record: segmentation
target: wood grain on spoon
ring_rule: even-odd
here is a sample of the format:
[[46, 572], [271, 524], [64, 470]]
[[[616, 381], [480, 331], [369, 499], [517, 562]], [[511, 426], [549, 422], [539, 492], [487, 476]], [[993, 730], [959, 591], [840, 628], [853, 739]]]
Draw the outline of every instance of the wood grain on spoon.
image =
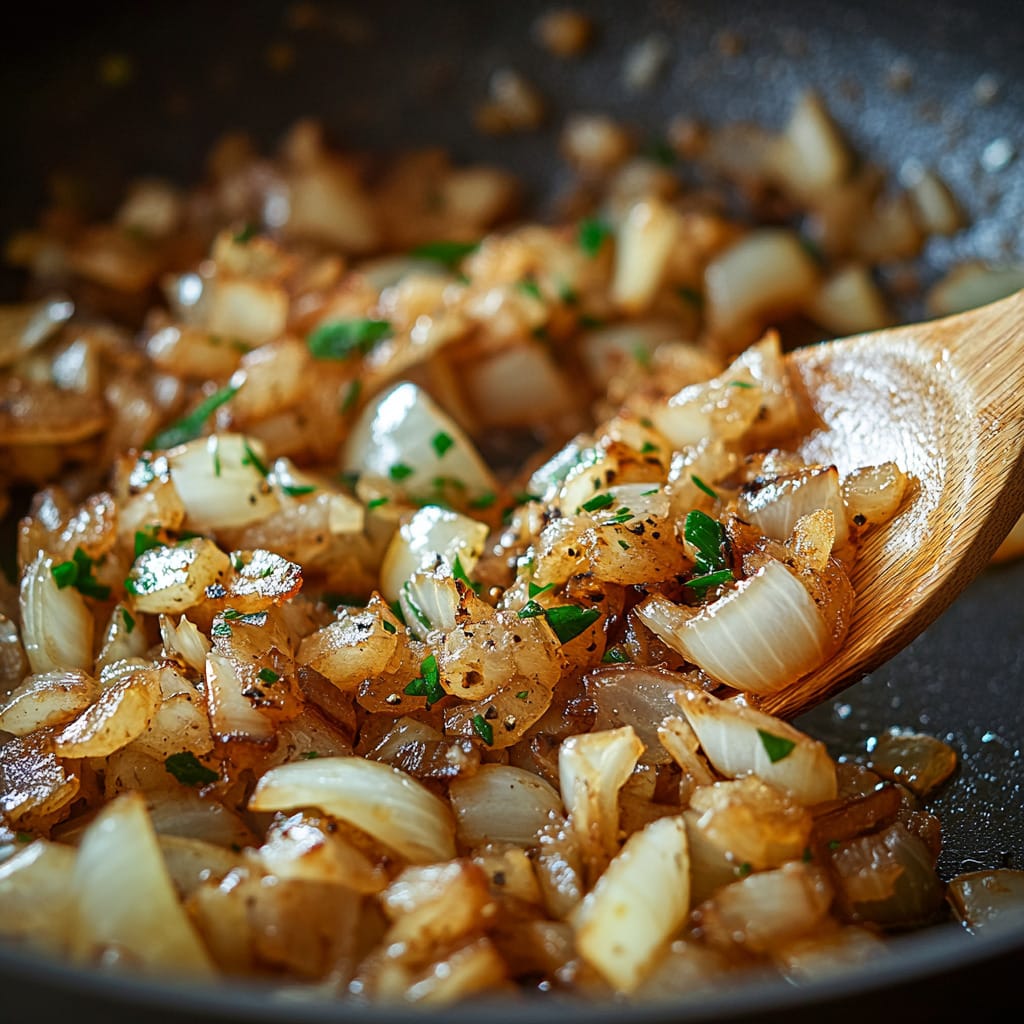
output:
[[912, 494], [894, 519], [865, 538], [851, 577], [857, 595], [848, 636], [833, 660], [762, 703], [766, 710], [789, 718], [818, 704], [889, 659], [929, 626], [982, 569], [1024, 508], [1024, 291], [999, 302], [943, 320], [891, 329], [799, 350], [788, 356], [792, 377], [818, 423], [803, 444], [802, 453], [811, 461], [836, 465], [842, 475], [861, 466], [893, 461], [917, 482]]

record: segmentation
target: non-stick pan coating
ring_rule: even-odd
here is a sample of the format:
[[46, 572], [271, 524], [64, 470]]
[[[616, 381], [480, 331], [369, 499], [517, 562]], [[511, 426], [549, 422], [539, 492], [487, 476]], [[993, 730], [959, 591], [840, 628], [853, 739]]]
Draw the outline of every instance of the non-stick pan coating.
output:
[[[532, 42], [530, 24], [550, 3], [431, 2], [314, 3], [316, 27], [302, 28], [302, 4], [179, 3], [35, 5], [0, 34], [0, 113], [5, 133], [0, 171], [0, 232], [31, 224], [57, 171], [87, 182], [96, 211], [108, 210], [126, 179], [139, 174], [166, 174], [186, 183], [199, 178], [208, 146], [227, 129], [243, 129], [269, 149], [300, 114], [319, 117], [334, 143], [360, 148], [396, 149], [436, 142], [461, 159], [488, 159], [523, 176], [539, 211], [548, 210], [564, 179], [552, 154], [562, 113], [568, 110], [610, 110], [656, 141], [671, 115], [780, 124], [798, 89], [818, 88], [860, 152], [895, 174], [916, 162], [937, 167], [968, 211], [973, 226], [953, 239], [931, 241], [922, 265], [924, 281], [963, 257], [1005, 262], [1024, 258], [1024, 21], [1018, 0], [1002, 2], [705, 2], [697, 0], [576, 4], [593, 14], [599, 32], [593, 50], [576, 62], [558, 62]], [[1024, 867], [1024, 564], [989, 569], [924, 636], [881, 670], [802, 722], [839, 754], [861, 754], [868, 738], [889, 726], [916, 728], [945, 739], [961, 753], [962, 768], [936, 801], [947, 841], [938, 866], [944, 877], [984, 867]], [[628, 1019], [863, 1019], [864, 1013], [911, 1014], [914, 1020], [955, 1019], [1017, 1000], [1015, 966], [1024, 963], [1024, 930], [969, 940], [951, 925], [897, 941], [893, 954], [864, 974], [800, 989], [759, 983], [684, 1006], [630, 1011]], [[140, 982], [93, 977], [11, 954], [0, 954], [3, 1016], [75, 1022], [145, 1019], [153, 1024], [174, 1020], [393, 1019], [390, 1013], [278, 1005], [248, 991], [154, 989]], [[549, 121], [541, 133], [494, 139], [476, 133], [471, 111], [496, 66], [516, 68], [538, 86], [551, 103]], [[630, 46], [656, 32], [666, 36], [672, 58], [650, 90], [632, 94], [622, 86], [622, 61]], [[623, 1019], [622, 1007], [579, 1012], [565, 1005], [510, 1005], [485, 1010], [492, 1020]], [[986, 146], [1004, 138], [1015, 156], [1001, 169], [985, 162]], [[128, 70], [125, 83], [111, 86], [100, 71], [112, 57]], [[479, 1020], [479, 1008], [455, 1008], [445, 1021]], [[21, 283], [11, 274], [0, 276], [0, 295], [11, 298]], [[282, 51], [293, 55], [287, 71], [272, 70]]]

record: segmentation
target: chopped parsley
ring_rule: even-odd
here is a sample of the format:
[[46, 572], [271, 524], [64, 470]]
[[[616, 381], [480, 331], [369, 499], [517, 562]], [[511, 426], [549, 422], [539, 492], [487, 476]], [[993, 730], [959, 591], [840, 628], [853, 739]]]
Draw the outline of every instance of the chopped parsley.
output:
[[280, 680], [280, 675], [271, 669], [267, 668], [261, 668], [258, 673], [258, 676], [265, 684], [272, 685]]
[[718, 494], [705, 482], [701, 478], [694, 474], [691, 474], [691, 480], [696, 487], [716, 501], [718, 498]]
[[656, 452], [660, 450], [658, 446], [649, 441], [645, 441], [641, 448], [641, 454], [648, 454]]
[[247, 244], [251, 239], [257, 235], [258, 229], [255, 224], [251, 222], [247, 222], [240, 230], [233, 235], [233, 242], [237, 244]]
[[221, 406], [230, 400], [238, 391], [241, 385], [228, 385], [209, 396], [190, 413], [152, 437], [146, 447], [158, 449], [168, 449], [186, 443], [199, 437], [207, 420]]
[[734, 578], [731, 570], [723, 569], [715, 572], [693, 577], [687, 581], [684, 585], [690, 587], [703, 593], [710, 588], [724, 584]]
[[517, 282], [516, 288], [525, 294], [539, 301], [543, 301], [543, 296], [539, 286], [535, 278], [531, 277], [526, 277]]
[[244, 455], [241, 461], [242, 465], [252, 465], [260, 475], [265, 478], [269, 475], [270, 470], [253, 449], [247, 439], [243, 441]]
[[744, 389], [750, 389], [755, 386], [750, 382], [741, 380], [733, 380], [729, 382], [729, 386]]
[[126, 633], [130, 635], [134, 630], [136, 623], [135, 618], [125, 608], [121, 608], [121, 613]]
[[218, 773], [200, 763], [194, 754], [186, 751], [169, 756], [164, 762], [166, 770], [179, 782], [188, 786], [204, 785], [216, 781], [219, 777]]
[[547, 621], [562, 644], [569, 642], [581, 634], [600, 617], [600, 611], [594, 607], [585, 609], [575, 605], [565, 605], [547, 609], [544, 614]]
[[383, 618], [382, 623], [383, 629], [387, 632], [391, 634], [395, 634], [397, 632], [397, 628], [394, 624], [387, 620]]
[[633, 350], [633, 356], [636, 363], [644, 370], [650, 371], [652, 364], [652, 358], [650, 350], [646, 346], [637, 344]]
[[310, 750], [300, 753], [300, 758], [305, 760], [316, 759], [322, 756], [318, 753], [320, 752]]
[[630, 546], [625, 540], [619, 539], [617, 542], [622, 550], [629, 550]]
[[424, 658], [420, 666], [421, 675], [409, 683], [404, 689], [404, 693], [411, 696], [421, 696], [426, 698], [428, 708], [439, 701], [445, 696], [445, 692], [440, 683], [438, 666], [435, 655], [431, 654]]
[[414, 470], [406, 464], [400, 462], [392, 465], [389, 469], [389, 476], [393, 481], [398, 482], [406, 479], [413, 474]]
[[366, 505], [367, 510], [373, 510], [388, 503], [390, 499], [386, 495], [369, 500]]
[[317, 488], [313, 485], [282, 485], [281, 489], [287, 495], [291, 497], [301, 497], [313, 493]]
[[612, 494], [606, 492], [593, 496], [580, 507], [587, 512], [594, 512], [611, 506], [615, 500]]
[[705, 513], [698, 510], [693, 510], [687, 514], [684, 524], [684, 539], [695, 549], [695, 568], [698, 576], [719, 572], [726, 568], [724, 551], [725, 533], [721, 523]]
[[476, 250], [479, 246], [479, 242], [464, 242], [445, 240], [441, 240], [423, 244], [414, 248], [409, 254], [414, 258], [428, 260], [442, 264], [452, 270], [459, 265], [464, 258]]
[[231, 636], [232, 632], [230, 624], [226, 622], [220, 621], [214, 623], [211, 628], [210, 635], [213, 637], [218, 637], [222, 638]]
[[454, 445], [454, 439], [447, 433], [443, 431], [436, 432], [431, 440], [431, 444], [435, 452], [439, 458], [443, 457]]
[[516, 699], [523, 701], [527, 700], [529, 696], [529, 692], [525, 690], [519, 691], [515, 694]]
[[470, 500], [468, 504], [470, 508], [481, 510], [491, 507], [495, 502], [497, 498], [496, 493], [488, 491]]
[[475, 714], [472, 719], [472, 725], [473, 729], [487, 745], [493, 745], [493, 730], [491, 724], [480, 714]]
[[111, 587], [98, 582], [93, 573], [93, 559], [79, 547], [76, 547], [71, 560], [55, 565], [50, 570], [59, 590], [73, 585], [82, 595], [102, 600], [108, 599]]
[[698, 310], [703, 309], [704, 301], [703, 295], [697, 289], [687, 286], [679, 286], [676, 290], [677, 295], [684, 301]]
[[784, 759], [792, 752], [796, 745], [795, 741], [758, 729], [757, 731], [770, 762], [775, 763]]
[[308, 335], [307, 344], [310, 351], [315, 358], [323, 359], [344, 360], [355, 354], [367, 355], [378, 342], [392, 333], [392, 326], [389, 321], [361, 318], [351, 319], [330, 321], [319, 326]]
[[594, 258], [598, 255], [605, 241], [611, 236], [612, 232], [608, 224], [598, 218], [588, 218], [580, 222], [578, 230], [577, 240], [580, 247], [587, 256]]
[[456, 554], [452, 566], [453, 575], [456, 580], [459, 580], [476, 593], [479, 594], [481, 585], [472, 581], [469, 577], [464, 567], [458, 554]]
[[362, 381], [355, 379], [348, 383], [340, 408], [340, 412], [344, 415], [349, 413], [356, 405], [359, 399], [362, 387]]
[[541, 586], [529, 581], [528, 586], [528, 593], [530, 600], [552, 590], [556, 584], [550, 583]]
[[607, 520], [607, 523], [613, 525], [621, 525], [633, 519], [634, 515], [631, 510], [625, 507], [620, 507], [615, 514]]
[[146, 551], [159, 547], [165, 546], [164, 542], [159, 539], [156, 535], [159, 529], [157, 525], [152, 525], [142, 530], [136, 531], [134, 537], [134, 556], [136, 560]]
[[533, 618], [544, 614], [545, 610], [537, 601], [530, 599], [524, 607], [517, 612], [517, 617], [521, 619]]
[[740, 878], [744, 878], [752, 872], [752, 865], [748, 862], [744, 862], [736, 868], [736, 873]]
[[618, 645], [614, 645], [607, 649], [601, 660], [603, 663], [612, 664], [629, 663], [631, 660], [627, 653]]

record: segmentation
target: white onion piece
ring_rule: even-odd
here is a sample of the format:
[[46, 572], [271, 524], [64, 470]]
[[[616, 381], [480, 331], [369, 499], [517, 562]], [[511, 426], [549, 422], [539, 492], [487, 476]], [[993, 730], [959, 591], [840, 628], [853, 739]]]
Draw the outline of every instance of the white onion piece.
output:
[[841, 547], [846, 543], [849, 533], [844, 502], [840, 487], [838, 472], [834, 466], [810, 468], [802, 472], [777, 477], [754, 489], [744, 489], [739, 498], [737, 510], [741, 518], [757, 527], [764, 536], [782, 541], [788, 540], [800, 518], [818, 509], [832, 510], [834, 517], [836, 547]]
[[75, 908], [73, 882], [76, 852], [72, 847], [38, 839], [0, 863], [0, 904], [5, 909], [0, 918], [0, 937], [34, 949], [59, 954], [66, 953], [74, 921]]
[[186, 751], [198, 756], [209, 753], [213, 747], [213, 739], [204, 696], [172, 666], [166, 665], [156, 670], [161, 696], [161, 701], [146, 729], [134, 740], [134, 749], [147, 753], [161, 761], [174, 754]]
[[120, 661], [141, 658], [146, 654], [149, 644], [145, 628], [136, 628], [137, 624], [123, 604], [117, 604], [112, 610], [100, 652], [96, 660], [96, 671], [101, 673], [104, 668]]
[[433, 631], [448, 633], [455, 629], [457, 612], [460, 604], [459, 593], [453, 578], [443, 569], [432, 573], [415, 573], [401, 586], [398, 599], [402, 614], [410, 632], [422, 641]]
[[817, 268], [795, 234], [785, 229], [767, 228], [753, 231], [709, 263], [705, 270], [705, 290], [708, 320], [714, 332], [726, 335], [745, 330], [748, 325], [775, 314], [789, 312], [804, 305], [815, 292], [818, 282]]
[[483, 764], [475, 775], [451, 782], [449, 792], [456, 819], [459, 841], [471, 847], [488, 841], [513, 843], [525, 847], [537, 842], [537, 834], [553, 817], [561, 817], [562, 807], [559, 795], [548, 782], [529, 771], [507, 765]]
[[206, 658], [212, 648], [210, 642], [186, 616], [181, 616], [175, 626], [171, 616], [161, 615], [159, 619], [160, 631], [165, 653], [169, 657], [178, 659], [198, 673], [205, 670]]
[[908, 193], [913, 205], [919, 223], [927, 235], [953, 235], [964, 226], [964, 216], [948, 185], [932, 170], [924, 170], [909, 187]]
[[670, 646], [715, 679], [742, 691], [760, 694], [773, 694], [823, 663], [833, 653], [839, 639], [833, 634], [836, 624], [825, 619], [826, 610], [820, 609], [804, 584], [779, 561], [770, 561], [754, 574], [729, 588], [722, 596], [694, 613], [657, 594], [647, 599], [635, 609], [642, 622]]
[[842, 493], [848, 519], [861, 529], [886, 522], [896, 513], [910, 486], [908, 478], [894, 462], [887, 462], [880, 465], [861, 468], [848, 475], [842, 482]]
[[[527, 492], [546, 502], [552, 500], [571, 477], [592, 467], [607, 456], [594, 447], [592, 438], [581, 435], [568, 442], [532, 474], [527, 485]], [[598, 475], [604, 471], [603, 467], [593, 471]], [[600, 482], [597, 488], [592, 488], [591, 493], [600, 488]]]
[[22, 627], [22, 641], [32, 672], [38, 674], [61, 669], [91, 669], [93, 661], [93, 639], [94, 621], [84, 598], [74, 587], [59, 588], [52, 572], [54, 562], [41, 551], [23, 573], [20, 590], [20, 604]]
[[215, 800], [204, 797], [194, 790], [178, 786], [173, 789], [154, 789], [146, 793], [147, 806], [153, 828], [158, 835], [185, 838], [223, 847], [244, 847], [256, 844], [256, 837], [240, 816]]
[[26, 735], [38, 729], [59, 725], [71, 720], [91, 704], [97, 695], [98, 685], [95, 680], [84, 672], [75, 670], [50, 672], [28, 676], [0, 705], [0, 730], [19, 736]]
[[205, 538], [196, 538], [171, 546], [156, 547], [143, 552], [135, 562], [129, 575], [130, 589], [134, 596], [133, 605], [139, 611], [146, 613], [179, 613], [205, 601], [207, 588], [228, 579], [231, 568], [229, 557], [212, 541]]
[[837, 789], [836, 767], [823, 744], [810, 738], [784, 721], [736, 702], [719, 700], [707, 693], [696, 690], [678, 691], [676, 699], [699, 740], [704, 753], [717, 772], [731, 779], [751, 774], [788, 791], [799, 803], [809, 805], [836, 798]]
[[780, 179], [791, 193], [799, 197], [808, 197], [837, 186], [847, 175], [852, 161], [849, 150], [821, 100], [816, 94], [808, 92], [801, 97], [795, 106], [783, 133], [771, 147], [771, 163], [774, 176]]
[[615, 263], [611, 288], [611, 299], [624, 313], [635, 315], [648, 308], [662, 280], [669, 257], [678, 235], [678, 214], [667, 204], [653, 197], [642, 200], [631, 207], [620, 225], [616, 240]]
[[859, 264], [853, 264], [838, 271], [823, 282], [808, 307], [809, 315], [834, 335], [844, 336], [879, 329], [892, 323], [892, 315], [881, 292], [867, 267]]
[[947, 898], [956, 916], [968, 931], [974, 934], [991, 931], [1018, 923], [1024, 918], [1024, 870], [995, 869], [973, 872], [960, 875], [950, 881], [947, 892]]
[[281, 504], [256, 463], [264, 464], [266, 454], [262, 442], [238, 434], [222, 433], [201, 438], [171, 450], [167, 454], [172, 480], [186, 511], [186, 522], [191, 530], [203, 532], [242, 526], [265, 518], [278, 510]]
[[542, 345], [530, 339], [475, 361], [465, 371], [465, 387], [472, 398], [473, 408], [481, 426], [500, 427], [530, 426], [540, 421], [555, 418], [564, 412], [571, 392], [566, 378]]
[[286, 764], [273, 769], [261, 777], [249, 802], [249, 809], [257, 811], [293, 810], [304, 807], [315, 807], [366, 832], [414, 864], [452, 859], [455, 855], [454, 823], [448, 806], [418, 782], [399, 770], [384, 764], [355, 757], [329, 757]]
[[384, 619], [370, 610], [352, 612], [339, 608], [337, 620], [301, 640], [298, 656], [298, 663], [308, 665], [344, 691], [354, 691], [366, 679], [382, 673], [395, 651], [398, 642], [397, 633], [384, 628]]
[[691, 780], [694, 786], [708, 786], [715, 782], [706, 762], [699, 752], [699, 741], [693, 729], [685, 719], [677, 716], [666, 717], [657, 731], [659, 741], [669, 755]]
[[618, 991], [628, 993], [634, 990], [654, 964], [658, 954], [682, 924], [689, 910], [690, 892], [690, 871], [686, 827], [682, 817], [664, 817], [632, 835], [572, 916], [579, 953]]
[[133, 969], [148, 973], [200, 976], [213, 974], [210, 959], [177, 898], [141, 793], [127, 793], [106, 805], [86, 830], [79, 848], [73, 877], [78, 910], [73, 946], [74, 956], [81, 962], [92, 962], [106, 949], [123, 950]]
[[0, 367], [5, 367], [15, 362], [52, 336], [74, 314], [74, 303], [69, 299], [58, 297], [37, 302], [7, 305], [0, 305]]
[[486, 525], [468, 517], [434, 505], [428, 505], [416, 511], [408, 521], [402, 524], [394, 535], [383, 559], [380, 572], [381, 593], [389, 601], [397, 601], [403, 584], [415, 573], [434, 570], [440, 560], [453, 569], [457, 560], [466, 574], [472, 572], [482, 554], [488, 530]]
[[[614, 379], [622, 374], [623, 368], [636, 364], [638, 352], [646, 360], [660, 344], [678, 340], [680, 336], [679, 325], [669, 320], [642, 319], [598, 327], [581, 333], [579, 340], [579, 351], [592, 383], [602, 391], [607, 390]], [[709, 369], [705, 376], [712, 374], [715, 369]]]
[[[459, 493], [469, 501], [491, 495], [498, 490], [496, 481], [465, 433], [422, 389], [410, 382], [401, 382], [383, 393], [365, 407], [347, 439], [343, 460], [345, 470], [396, 481], [412, 497], [428, 501], [437, 495], [436, 479], [454, 480], [460, 483]], [[449, 439], [452, 444], [440, 441], [441, 436]]]
[[286, 290], [276, 282], [252, 278], [228, 278], [222, 275], [206, 282], [203, 298], [203, 310], [205, 314], [205, 326], [211, 334], [241, 339], [257, 346], [275, 340], [283, 333], [287, 323], [289, 299]]
[[927, 298], [927, 308], [930, 315], [938, 317], [947, 316], [978, 307], [1008, 296], [1024, 287], [1024, 265], [1001, 267], [992, 267], [979, 263], [972, 262], [958, 265], [933, 287]]
[[630, 776], [644, 748], [635, 731], [630, 725], [619, 728], [572, 736], [564, 741], [559, 750], [559, 776], [562, 800], [578, 838], [591, 883], [599, 875], [619, 847], [619, 791]]
[[214, 735], [223, 741], [237, 740], [268, 745], [274, 738], [273, 725], [269, 718], [256, 709], [244, 695], [245, 686], [230, 658], [211, 653], [207, 656], [205, 670], [207, 711]]

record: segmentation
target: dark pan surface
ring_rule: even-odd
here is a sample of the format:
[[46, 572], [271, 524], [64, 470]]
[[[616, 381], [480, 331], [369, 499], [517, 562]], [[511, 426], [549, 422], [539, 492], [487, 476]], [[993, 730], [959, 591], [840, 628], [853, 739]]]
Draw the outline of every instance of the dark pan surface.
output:
[[[270, 149], [298, 115], [322, 118], [333, 142], [360, 148], [397, 148], [440, 142], [461, 159], [489, 159], [523, 175], [541, 211], [549, 207], [563, 181], [552, 150], [562, 111], [610, 110], [655, 140], [672, 114], [779, 124], [800, 87], [818, 88], [860, 152], [896, 173], [913, 161], [937, 166], [968, 210], [973, 226], [955, 239], [932, 241], [923, 264], [925, 280], [964, 256], [1003, 262], [1024, 257], [1024, 26], [1019, 0], [983, 3], [676, 2], [578, 4], [594, 14], [600, 34], [589, 56], [570, 64], [555, 61], [531, 42], [530, 24], [549, 3], [318, 3], [315, 27], [296, 27], [295, 6], [258, 1], [245, 4], [181, 1], [173, 4], [37, 5], [0, 35], [0, 117], [7, 134], [0, 164], [0, 233], [32, 223], [55, 170], [88, 182], [97, 211], [110, 207], [127, 177], [162, 173], [186, 182], [199, 178], [208, 146], [227, 129], [244, 129]], [[962, 768], [937, 800], [947, 842], [939, 864], [944, 877], [984, 867], [1024, 867], [1024, 564], [989, 569], [932, 628], [887, 666], [802, 722], [839, 754], [862, 754], [867, 740], [889, 726], [916, 728], [945, 739], [961, 754]], [[894, 1009], [916, 1020], [958, 1019], [1016, 997], [1014, 966], [1024, 966], [1024, 928], [971, 941], [951, 925], [897, 941], [892, 956], [865, 972], [799, 989], [762, 983], [683, 1006], [630, 1011], [632, 1020], [690, 1019], [845, 1020]], [[251, 990], [180, 990], [88, 975], [0, 952], [0, 983], [9, 988], [3, 1015], [89, 1024], [115, 1016], [156, 1022], [187, 1019], [324, 1020], [342, 1017], [337, 1008], [283, 1005]], [[492, 139], [474, 132], [471, 113], [494, 67], [522, 71], [552, 102], [547, 128], [539, 134]], [[670, 62], [651, 90], [633, 95], [622, 87], [621, 66], [627, 47], [657, 31], [671, 42]], [[486, 1008], [494, 1020], [623, 1019], [621, 1006], [580, 1011], [530, 1004]], [[1003, 138], [1020, 154], [1001, 170], [985, 169], [984, 148]], [[129, 80], [119, 88], [103, 83], [99, 68], [111, 57], [128, 59]], [[268, 54], [285, 45], [295, 57], [288, 71], [272, 71]], [[398, 1019], [390, 1012], [345, 1010], [345, 1018]], [[445, 1012], [450, 1021], [479, 1020], [480, 1007]], [[721, 52], [724, 30], [739, 40], [733, 57]], [[4, 299], [20, 284], [11, 276], [0, 279]]]

